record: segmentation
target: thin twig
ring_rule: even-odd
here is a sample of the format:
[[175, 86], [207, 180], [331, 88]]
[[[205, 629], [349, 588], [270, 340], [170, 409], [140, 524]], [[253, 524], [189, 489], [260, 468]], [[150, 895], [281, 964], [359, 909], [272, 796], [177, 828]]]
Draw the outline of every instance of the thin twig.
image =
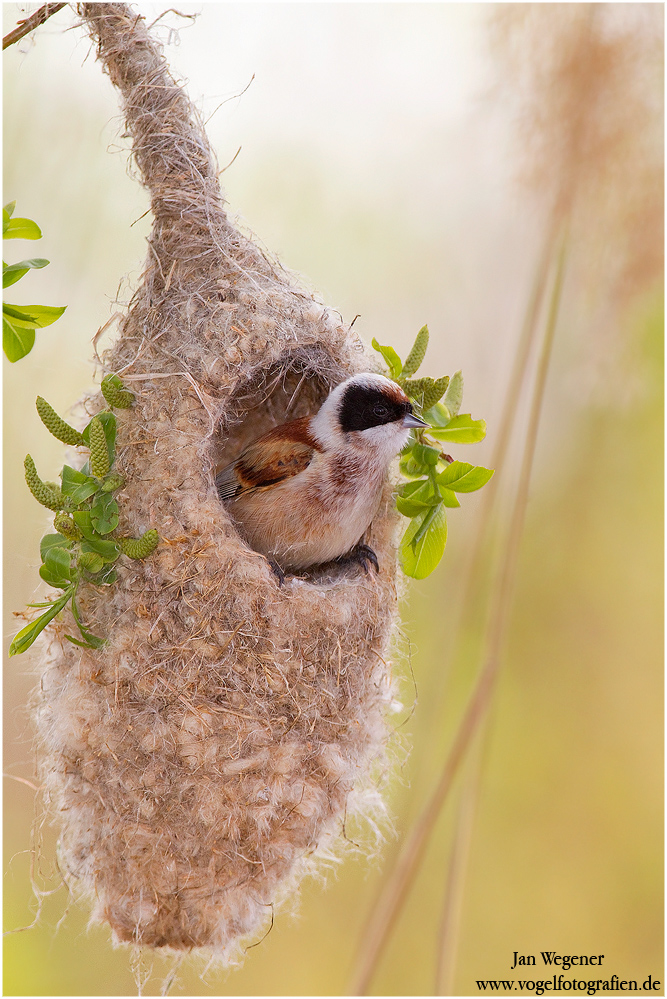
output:
[[384, 886], [370, 917], [360, 948], [360, 957], [349, 995], [365, 995], [423, 858], [431, 834], [471, 741], [487, 714], [499, 668], [502, 645], [510, 609], [520, 541], [524, 522], [539, 422], [561, 295], [565, 255], [564, 238], [558, 258], [541, 355], [536, 376], [523, 461], [502, 564], [495, 591], [497, 598], [491, 615], [486, 638], [487, 652], [485, 661], [453, 742], [437, 785], [399, 855], [395, 868]]
[[68, 4], [64, 3], [46, 3], [28, 18], [18, 22], [17, 27], [7, 34], [3, 39], [3, 50], [15, 43], [42, 24], [50, 17]]

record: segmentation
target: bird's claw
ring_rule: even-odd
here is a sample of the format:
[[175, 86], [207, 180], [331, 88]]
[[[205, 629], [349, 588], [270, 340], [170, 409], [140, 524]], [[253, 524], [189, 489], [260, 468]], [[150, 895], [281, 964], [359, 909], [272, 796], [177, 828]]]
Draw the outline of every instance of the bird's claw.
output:
[[379, 564], [376, 554], [372, 548], [365, 544], [359, 544], [346, 555], [336, 560], [341, 563], [350, 562], [354, 562], [360, 565], [367, 575], [369, 571], [369, 564], [374, 566], [376, 572], [379, 573]]
[[267, 561], [273, 573], [276, 577], [278, 581], [279, 589], [284, 585], [286, 576], [282, 569], [275, 560], [267, 558]]

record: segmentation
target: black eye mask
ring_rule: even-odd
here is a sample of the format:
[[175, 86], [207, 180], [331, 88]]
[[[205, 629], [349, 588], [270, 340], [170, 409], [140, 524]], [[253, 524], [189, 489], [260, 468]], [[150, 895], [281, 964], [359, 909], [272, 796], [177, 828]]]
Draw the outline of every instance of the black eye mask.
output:
[[382, 390], [372, 387], [361, 385], [351, 385], [346, 389], [340, 408], [340, 422], [341, 428], [344, 432], [361, 431], [374, 427], [399, 421], [412, 410], [411, 403], [392, 399]]

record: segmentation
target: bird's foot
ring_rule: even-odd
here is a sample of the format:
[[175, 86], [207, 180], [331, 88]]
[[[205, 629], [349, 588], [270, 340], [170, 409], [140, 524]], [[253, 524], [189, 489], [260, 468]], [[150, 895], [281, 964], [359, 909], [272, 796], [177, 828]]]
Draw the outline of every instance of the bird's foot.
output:
[[284, 585], [286, 576], [282, 569], [275, 560], [267, 558], [267, 561], [273, 573], [276, 577], [280, 588]]
[[349, 553], [336, 559], [336, 562], [341, 563], [353, 562], [359, 564], [363, 570], [367, 575], [369, 571], [369, 565], [373, 565], [377, 573], [379, 573], [379, 563], [375, 552], [369, 545], [359, 543]]

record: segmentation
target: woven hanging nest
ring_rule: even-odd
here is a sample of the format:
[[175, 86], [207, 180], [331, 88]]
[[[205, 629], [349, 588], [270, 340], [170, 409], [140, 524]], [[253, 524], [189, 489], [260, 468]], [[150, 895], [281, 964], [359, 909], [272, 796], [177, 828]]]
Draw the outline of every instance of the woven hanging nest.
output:
[[222, 957], [270, 918], [273, 903], [301, 874], [311, 856], [341, 830], [353, 786], [367, 777], [386, 740], [385, 710], [392, 693], [385, 656], [396, 609], [395, 519], [389, 484], [367, 539], [378, 554], [381, 572], [364, 575], [358, 567], [328, 566], [280, 585], [264, 558], [243, 543], [215, 490], [212, 469], [276, 423], [314, 412], [335, 383], [371, 366], [340, 316], [319, 305], [236, 229], [225, 212], [212, 153], [195, 110], [170, 75], [159, 47], [127, 4], [104, 3], [80, 5], [104, 68], [121, 94], [135, 159], [151, 198], [154, 219], [145, 274], [105, 366], [127, 380], [138, 397], [133, 409], [118, 412], [118, 469], [124, 476], [119, 534], [136, 535], [155, 526], [163, 541], [149, 560], [125, 563], [113, 588], [87, 587], [80, 596], [83, 619], [109, 642], [100, 652], [71, 646], [56, 629], [41, 681], [38, 710], [44, 785], [60, 826], [61, 867], [71, 887], [95, 898], [94, 918], [108, 922], [117, 941], [180, 950], [206, 946]]

